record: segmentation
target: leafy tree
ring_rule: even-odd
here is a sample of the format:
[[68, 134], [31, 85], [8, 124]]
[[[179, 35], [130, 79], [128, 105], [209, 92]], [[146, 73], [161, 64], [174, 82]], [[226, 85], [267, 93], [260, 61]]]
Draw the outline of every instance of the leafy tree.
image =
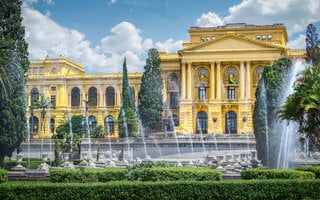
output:
[[26, 110], [27, 100], [25, 92], [26, 77], [24, 75], [27, 71], [29, 67], [27, 44], [24, 38], [25, 34], [24, 28], [22, 25], [21, 8], [22, 2], [19, 0], [2, 0], [0, 3], [0, 77], [0, 167], [3, 167], [4, 156], [10, 156], [15, 149], [19, 147], [21, 143], [27, 137], [26, 122]]
[[71, 148], [73, 152], [78, 152], [80, 149], [80, 145], [81, 139], [84, 135], [84, 127], [83, 123], [85, 119], [83, 115], [79, 115], [75, 116], [71, 116], [71, 123], [70, 120], [66, 115], [66, 119], [60, 122], [60, 124], [56, 129], [57, 136], [56, 137], [60, 139], [65, 139], [65, 142], [62, 143], [64, 153], [65, 152], [70, 152]]
[[104, 129], [102, 125], [98, 125], [90, 129], [90, 137], [93, 138], [102, 138], [106, 135], [106, 131]]
[[320, 57], [320, 52], [319, 45], [320, 43], [317, 32], [316, 33], [316, 28], [313, 24], [309, 24], [307, 27], [306, 36], [306, 44], [307, 62], [308, 62], [313, 65], [318, 65]]
[[310, 138], [314, 139], [314, 141], [319, 145], [320, 137], [320, 81], [320, 65], [318, 65], [313, 67], [309, 67], [302, 73], [300, 78], [296, 81], [294, 88], [294, 93], [288, 96], [286, 101], [284, 105], [282, 105], [278, 113], [278, 117], [282, 120], [294, 121], [299, 123], [299, 132], [305, 134]]
[[278, 108], [282, 101], [282, 93], [288, 84], [285, 78], [288, 73], [290, 73], [292, 64], [290, 60], [286, 58], [281, 58], [275, 62], [272, 66], [265, 66], [264, 71], [258, 85], [256, 92], [256, 99], [254, 111], [253, 115], [254, 133], [256, 138], [256, 142], [258, 157], [262, 162], [262, 163], [268, 167], [273, 168], [276, 166], [278, 149], [280, 140], [280, 135], [278, 132], [279, 128], [276, 123], [276, 117]]
[[135, 113], [135, 108], [133, 100], [134, 98], [131, 92], [130, 86], [129, 85], [127, 72], [126, 59], [124, 59], [123, 68], [122, 92], [122, 103], [119, 114], [118, 119], [119, 138], [120, 136], [121, 138], [128, 137], [134, 137], [138, 136], [139, 128], [139, 124], [136, 112]]
[[161, 75], [160, 62], [161, 62], [156, 49], [150, 49], [148, 52], [148, 57], [146, 60], [146, 64], [144, 68], [145, 70], [142, 77], [140, 89], [139, 94], [139, 103], [140, 101], [139, 110], [139, 115], [143, 126], [147, 131], [152, 130], [160, 126], [162, 121], [163, 103], [163, 97], [162, 92], [163, 84]]

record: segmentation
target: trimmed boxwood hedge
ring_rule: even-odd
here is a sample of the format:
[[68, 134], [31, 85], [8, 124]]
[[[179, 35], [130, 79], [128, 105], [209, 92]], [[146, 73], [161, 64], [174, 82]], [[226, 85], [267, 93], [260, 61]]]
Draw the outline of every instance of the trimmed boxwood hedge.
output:
[[246, 180], [255, 179], [313, 179], [315, 178], [315, 174], [311, 172], [301, 171], [294, 170], [288, 169], [269, 169], [271, 170], [265, 169], [249, 169], [247, 170], [241, 171], [241, 178]]
[[7, 171], [4, 169], [0, 168], [0, 183], [2, 183], [8, 181]]
[[220, 181], [222, 178], [222, 174], [220, 171], [208, 168], [183, 167], [154, 167], [150, 168], [145, 168], [141, 170], [139, 176], [141, 181], [179, 181], [177, 180], [183, 181], [187, 180], [206, 181]]
[[109, 167], [101, 169], [97, 168], [91, 168], [69, 169], [51, 169], [50, 172], [50, 181], [53, 182], [83, 182], [81, 183], [90, 182], [104, 182], [122, 180], [126, 180], [127, 178], [128, 170], [124, 168], [113, 168]]
[[319, 179], [320, 177], [320, 166], [313, 166], [308, 165], [304, 166], [301, 166], [296, 169], [296, 170], [303, 171], [313, 172], [315, 174], [315, 178]]
[[8, 182], [0, 184], [0, 199], [12, 200], [15, 199], [41, 199], [45, 200], [49, 199], [53, 200], [57, 199], [93, 199], [97, 200], [104, 199], [112, 200], [125, 199], [142, 199], [146, 200], [163, 199], [168, 199], [172, 200], [179, 199], [195, 199], [199, 200], [204, 199], [217, 199], [240, 200], [244, 199], [249, 200], [259, 199], [278, 200], [284, 200], [288, 199], [292, 200], [311, 199], [319, 199], [320, 179], [314, 179], [305, 180], [297, 179], [274, 179], [272, 180], [250, 180], [228, 181], [165, 181], [153, 182], [131, 181], [116, 181], [104, 183], [65, 183], [35, 182]]

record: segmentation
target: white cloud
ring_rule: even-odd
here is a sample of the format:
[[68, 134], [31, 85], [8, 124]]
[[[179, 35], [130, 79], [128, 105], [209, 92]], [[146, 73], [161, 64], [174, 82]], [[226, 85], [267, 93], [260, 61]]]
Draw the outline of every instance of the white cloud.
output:
[[146, 50], [152, 47], [152, 41], [150, 41], [150, 39], [143, 40], [140, 35], [140, 30], [136, 28], [133, 24], [126, 22], [122, 22], [113, 28], [112, 27], [111, 32], [115, 34], [113, 35], [107, 36], [101, 40], [101, 43], [103, 51], [108, 53], [115, 52], [131, 51], [139, 53], [143, 53]]
[[306, 47], [306, 41], [305, 43], [306, 36], [302, 34], [301, 34], [294, 40], [292, 40], [287, 43], [287, 46], [292, 49], [305, 49]]
[[211, 12], [209, 12], [205, 14], [203, 13], [199, 19], [197, 19], [196, 25], [199, 26], [205, 27], [212, 26], [219, 26], [224, 25], [224, 23], [222, 19], [216, 14]]
[[164, 51], [168, 53], [175, 53], [180, 49], [182, 48], [182, 43], [184, 42], [182, 40], [176, 41], [175, 42], [172, 38], [168, 39], [164, 42], [156, 42], [156, 45], [155, 43], [156, 48], [160, 51]]
[[110, 6], [113, 4], [115, 4], [119, 1], [115, 0], [110, 0], [108, 4]]
[[145, 39], [141, 38], [140, 33], [141, 31], [128, 22], [122, 22], [110, 30], [114, 34], [105, 37], [101, 40], [101, 44], [95, 47], [92, 47], [90, 41], [85, 39], [85, 35], [76, 30], [63, 27], [52, 20], [49, 13], [43, 14], [32, 8], [28, 4], [24, 4], [22, 12], [23, 18], [24, 18], [23, 23], [26, 29], [26, 41], [28, 42], [29, 48], [30, 59], [44, 59], [46, 55], [48, 55], [53, 58], [63, 55], [85, 66], [86, 71], [90, 73], [112, 73], [121, 72], [124, 57], [127, 57], [128, 72], [142, 72], [145, 64], [145, 58], [147, 54], [147, 50], [153, 46], [153, 41], [150, 39]]
[[[224, 17], [219, 17], [217, 14], [210, 12], [202, 14], [200, 18], [197, 21], [197, 25], [210, 26], [216, 26], [227, 23], [233, 23], [244, 22], [248, 24], [265, 25], [276, 23], [283, 23], [287, 27], [288, 35], [291, 36], [296, 33], [302, 33], [306, 28], [308, 24], [320, 22], [320, 0], [244, 0], [239, 4], [235, 5], [229, 8], [229, 14]], [[298, 45], [297, 41], [301, 41], [301, 36], [288, 44], [301, 47], [301, 44]]]

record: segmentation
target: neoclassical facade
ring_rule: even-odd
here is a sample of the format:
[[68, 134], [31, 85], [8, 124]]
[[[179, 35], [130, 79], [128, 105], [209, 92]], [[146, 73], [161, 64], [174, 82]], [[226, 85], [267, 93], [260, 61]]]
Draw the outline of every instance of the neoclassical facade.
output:
[[[293, 51], [286, 47], [288, 40], [286, 28], [283, 24], [277, 24], [260, 26], [237, 23], [216, 27], [193, 27], [189, 28], [190, 41], [183, 42], [183, 48], [175, 54], [168, 54], [164, 52], [159, 52], [161, 60], [161, 66], [163, 81], [163, 98], [164, 102], [163, 125], [165, 131], [174, 131], [184, 134], [189, 133], [216, 134], [230, 134], [253, 133], [252, 117], [255, 99], [255, 91], [265, 65], [272, 65], [274, 61], [282, 57], [288, 57], [292, 59], [305, 57], [305, 51]], [[111, 134], [117, 135], [117, 127], [115, 123], [120, 109], [121, 97], [122, 74], [86, 74], [82, 66], [62, 56], [54, 59], [47, 56], [44, 60], [31, 61], [28, 76], [27, 89], [29, 110], [28, 111], [29, 127], [35, 138], [39, 137], [40, 133], [44, 129], [45, 137], [50, 137], [54, 132], [54, 127], [58, 126], [61, 120], [66, 120], [68, 116], [85, 114], [85, 100], [91, 99], [88, 104], [89, 120], [90, 126], [102, 125]], [[38, 99], [42, 93], [54, 102], [55, 109], [47, 109], [43, 124], [41, 110], [31, 108], [33, 99]], [[134, 89], [137, 102], [142, 73], [129, 73], [129, 83]]]

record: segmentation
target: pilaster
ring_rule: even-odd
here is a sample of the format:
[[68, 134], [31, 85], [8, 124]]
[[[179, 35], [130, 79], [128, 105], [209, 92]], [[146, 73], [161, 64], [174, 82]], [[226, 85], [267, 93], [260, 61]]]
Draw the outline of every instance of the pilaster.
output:
[[187, 63], [188, 66], [187, 71], [187, 98], [188, 100], [192, 100], [192, 63]]
[[215, 64], [216, 63], [212, 62], [210, 64], [210, 72], [211, 70], [210, 77], [210, 100], [214, 100], [215, 98]]
[[216, 93], [217, 97], [216, 97], [219, 101], [221, 98], [221, 62], [217, 62], [217, 73], [216, 78], [217, 76], [216, 83], [216, 87], [217, 95]]
[[244, 99], [244, 94], [245, 86], [244, 88], [245, 84], [245, 75], [244, 77], [245, 70], [244, 61], [241, 61], [240, 64], [240, 99]]

